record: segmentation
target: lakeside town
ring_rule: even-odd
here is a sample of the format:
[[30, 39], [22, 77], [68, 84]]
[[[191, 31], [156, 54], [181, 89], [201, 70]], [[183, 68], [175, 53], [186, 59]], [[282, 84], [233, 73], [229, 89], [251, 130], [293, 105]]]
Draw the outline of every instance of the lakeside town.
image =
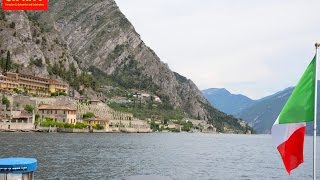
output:
[[[203, 120], [187, 119], [177, 120], [173, 119], [167, 120], [149, 119], [143, 120], [139, 119], [133, 116], [133, 114], [114, 110], [107, 105], [107, 102], [119, 102], [124, 103], [129, 100], [121, 98], [106, 99], [92, 98], [82, 96], [74, 91], [66, 84], [56, 80], [13, 72], [3, 72], [0, 76], [1, 103], [0, 124], [0, 131], [9, 132], [65, 132], [69, 133], [94, 132], [100, 133], [107, 132], [141, 133], [160, 132], [179, 132], [183, 131], [190, 132], [199, 132], [216, 133], [217, 129]], [[150, 94], [139, 92], [134, 95], [142, 101], [143, 98], [150, 98]], [[161, 103], [161, 99], [157, 96], [153, 96], [154, 101]]]

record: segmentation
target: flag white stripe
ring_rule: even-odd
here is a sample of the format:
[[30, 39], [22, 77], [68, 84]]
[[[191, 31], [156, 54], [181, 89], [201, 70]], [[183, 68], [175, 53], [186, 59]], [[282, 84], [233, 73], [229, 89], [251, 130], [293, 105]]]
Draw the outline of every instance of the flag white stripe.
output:
[[271, 131], [272, 131], [272, 138], [275, 145], [277, 147], [283, 143], [288, 140], [289, 137], [298, 129], [306, 126], [306, 123], [295, 123], [283, 124], [279, 124], [279, 119], [278, 117], [274, 124]]

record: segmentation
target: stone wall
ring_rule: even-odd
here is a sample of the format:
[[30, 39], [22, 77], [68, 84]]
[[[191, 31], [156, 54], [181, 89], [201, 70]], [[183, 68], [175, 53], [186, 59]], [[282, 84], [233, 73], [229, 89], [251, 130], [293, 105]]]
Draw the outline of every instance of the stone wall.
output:
[[16, 123], [4, 122], [0, 122], [0, 130], [30, 130], [34, 129], [34, 124], [32, 123]]

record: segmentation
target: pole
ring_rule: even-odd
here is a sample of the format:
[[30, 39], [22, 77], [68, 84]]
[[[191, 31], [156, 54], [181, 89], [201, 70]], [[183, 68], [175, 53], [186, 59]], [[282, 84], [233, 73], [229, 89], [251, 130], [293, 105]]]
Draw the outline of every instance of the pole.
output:
[[316, 62], [315, 69], [316, 67], [315, 74], [315, 93], [314, 110], [314, 121], [313, 138], [313, 180], [316, 180], [316, 141], [317, 117], [317, 89], [318, 91], [317, 84], [318, 84], [317, 81], [318, 72], [317, 68], [318, 58], [318, 50], [320, 46], [320, 44], [318, 43], [315, 44], [316, 50]]

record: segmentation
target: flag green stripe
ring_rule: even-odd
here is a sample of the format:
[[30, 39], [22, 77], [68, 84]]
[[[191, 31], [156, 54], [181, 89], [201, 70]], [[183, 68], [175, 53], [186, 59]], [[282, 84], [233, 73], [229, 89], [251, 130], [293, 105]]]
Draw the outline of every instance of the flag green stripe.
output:
[[314, 107], [315, 91], [316, 61], [316, 57], [314, 57], [301, 78], [288, 100], [281, 112], [279, 116], [279, 124], [306, 122], [313, 121], [314, 117]]

